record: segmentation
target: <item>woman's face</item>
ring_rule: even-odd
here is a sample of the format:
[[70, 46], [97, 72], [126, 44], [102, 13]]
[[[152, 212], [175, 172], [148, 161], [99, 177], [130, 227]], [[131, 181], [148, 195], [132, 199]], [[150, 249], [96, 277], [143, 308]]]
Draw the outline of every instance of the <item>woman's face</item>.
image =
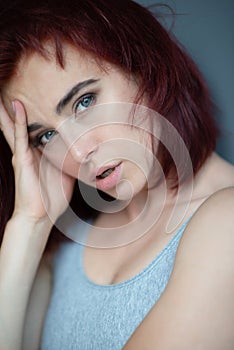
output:
[[[146, 186], [148, 176], [152, 167], [153, 161], [151, 153], [149, 149], [150, 139], [149, 135], [131, 124], [133, 111], [131, 103], [134, 103], [138, 90], [138, 84], [135, 78], [124, 73], [118, 68], [109, 64], [98, 65], [96, 61], [91, 56], [67, 46], [65, 52], [65, 69], [61, 68], [53, 56], [49, 61], [37, 54], [33, 54], [21, 60], [17, 72], [5, 88], [3, 92], [3, 98], [7, 109], [13, 118], [11, 102], [16, 99], [22, 102], [26, 111], [30, 144], [36, 148], [52, 163], [66, 173], [90, 185], [98, 188], [111, 195], [120, 199], [126, 199], [129, 194], [129, 184], [131, 184], [132, 194], [136, 194]], [[138, 119], [138, 125], [142, 126], [142, 120]]]

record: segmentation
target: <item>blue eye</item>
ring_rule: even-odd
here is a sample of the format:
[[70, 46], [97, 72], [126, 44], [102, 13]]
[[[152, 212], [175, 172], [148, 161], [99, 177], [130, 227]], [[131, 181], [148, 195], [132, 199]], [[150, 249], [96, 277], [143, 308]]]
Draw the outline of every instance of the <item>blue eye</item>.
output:
[[95, 99], [95, 94], [91, 93], [93, 94], [87, 94], [83, 96], [77, 101], [76, 101], [74, 105], [74, 109], [75, 113], [80, 112], [82, 112], [91, 106]]
[[33, 142], [33, 146], [36, 147], [42, 146], [42, 147], [49, 143], [58, 132], [55, 130], [49, 130], [41, 134], [36, 136]]

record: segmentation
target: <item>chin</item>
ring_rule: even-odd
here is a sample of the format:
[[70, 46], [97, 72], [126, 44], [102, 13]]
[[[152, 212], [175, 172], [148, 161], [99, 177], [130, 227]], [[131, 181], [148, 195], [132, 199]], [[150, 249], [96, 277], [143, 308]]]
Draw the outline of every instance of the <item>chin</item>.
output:
[[146, 187], [146, 185], [145, 181], [141, 183], [134, 183], [129, 180], [125, 179], [121, 181], [120, 182], [116, 187], [116, 188], [111, 191], [106, 192], [108, 195], [120, 201], [126, 201], [130, 202], [133, 198], [143, 191]]

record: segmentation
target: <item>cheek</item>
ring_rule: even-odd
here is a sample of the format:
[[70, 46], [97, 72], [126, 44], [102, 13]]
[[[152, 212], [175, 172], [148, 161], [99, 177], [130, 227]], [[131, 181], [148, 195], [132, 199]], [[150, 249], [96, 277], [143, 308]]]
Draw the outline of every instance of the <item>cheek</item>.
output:
[[58, 152], [54, 152], [53, 155], [50, 151], [50, 153], [44, 154], [44, 155], [50, 163], [54, 165], [57, 169], [61, 170], [62, 172], [72, 177], [77, 178], [78, 178], [80, 166], [80, 164], [72, 158], [71, 154], [68, 152], [65, 154]]
[[74, 178], [78, 179], [79, 177], [80, 164], [72, 158], [72, 156], [68, 153], [63, 162], [62, 167], [62, 171], [67, 174]]

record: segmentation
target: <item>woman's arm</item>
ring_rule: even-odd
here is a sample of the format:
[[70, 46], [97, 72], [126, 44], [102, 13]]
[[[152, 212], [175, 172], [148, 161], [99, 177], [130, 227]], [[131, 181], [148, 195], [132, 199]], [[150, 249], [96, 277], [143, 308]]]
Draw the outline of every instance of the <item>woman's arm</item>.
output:
[[24, 331], [22, 349], [25, 350], [36, 350], [40, 349], [41, 343], [41, 339], [46, 315], [51, 296], [53, 284], [53, 265], [52, 260], [54, 255], [50, 253], [46, 253], [42, 258], [42, 259], [35, 278], [30, 295], [27, 308], [25, 321], [24, 326]]
[[169, 282], [162, 296], [149, 313], [127, 343], [123, 350], [151, 350], [155, 349], [166, 350], [232, 350], [234, 342], [234, 308], [233, 304], [234, 288], [234, 188], [220, 190], [204, 203], [193, 217], [182, 237], [176, 257], [173, 271]]
[[[22, 104], [18, 101], [14, 102], [15, 112], [14, 118], [9, 116], [0, 98], [0, 126], [12, 151], [15, 180], [15, 199], [13, 217], [8, 221], [4, 234], [0, 254], [0, 349], [9, 350], [20, 350], [22, 345], [26, 312], [34, 279], [53, 224], [58, 217], [64, 212], [70, 200], [73, 190], [74, 180], [57, 169], [46, 160], [41, 164], [41, 154], [30, 146], [28, 138], [26, 113]], [[64, 187], [61, 189], [61, 182]]]
[[4, 234], [4, 238], [0, 253], [0, 349], [9, 350], [17, 350], [22, 348], [22, 342], [26, 312], [31, 291], [34, 280], [45, 246], [49, 234], [51, 229], [51, 225], [50, 221], [44, 222], [29, 221], [23, 217], [13, 217], [8, 223]]

